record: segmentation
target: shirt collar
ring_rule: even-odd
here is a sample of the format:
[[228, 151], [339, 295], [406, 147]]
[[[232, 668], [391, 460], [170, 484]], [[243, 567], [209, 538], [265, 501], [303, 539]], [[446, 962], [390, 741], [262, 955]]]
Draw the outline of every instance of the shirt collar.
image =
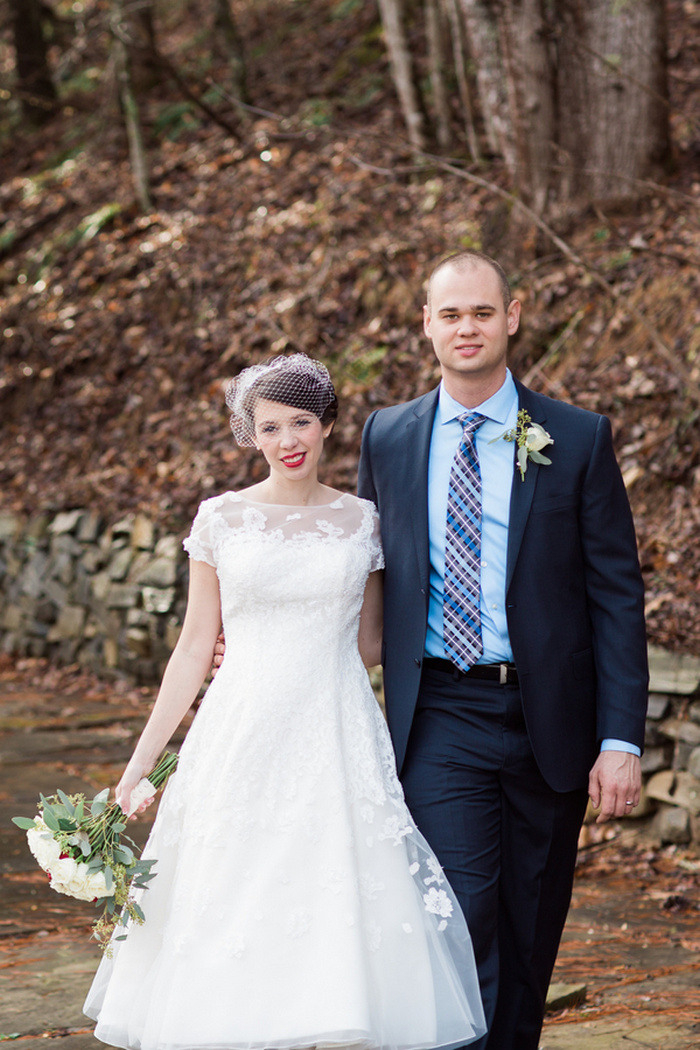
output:
[[[498, 423], [504, 425], [517, 407], [518, 399], [517, 390], [511, 372], [507, 368], [504, 382], [499, 390], [481, 404], [475, 407], [469, 411], [477, 412]], [[442, 381], [439, 388], [438, 416], [441, 426], [456, 419], [465, 412], [465, 407], [455, 400], [446, 390]]]

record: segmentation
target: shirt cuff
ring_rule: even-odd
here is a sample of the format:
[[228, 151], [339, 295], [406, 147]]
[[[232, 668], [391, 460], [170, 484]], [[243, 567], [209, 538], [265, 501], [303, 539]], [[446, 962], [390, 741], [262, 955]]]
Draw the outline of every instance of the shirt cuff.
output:
[[607, 738], [602, 741], [600, 751], [615, 750], [633, 754], [640, 758], [641, 752], [639, 747], [626, 741], [612, 738]]

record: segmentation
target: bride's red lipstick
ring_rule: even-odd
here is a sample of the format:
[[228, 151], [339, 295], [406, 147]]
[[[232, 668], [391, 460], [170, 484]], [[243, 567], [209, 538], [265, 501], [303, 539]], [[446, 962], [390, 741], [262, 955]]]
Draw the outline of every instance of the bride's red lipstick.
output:
[[[306, 452], [300, 454], [297, 454], [293, 457], [283, 457], [282, 461], [286, 467], [290, 469], [294, 469], [300, 466], [304, 463], [306, 456]], [[300, 457], [296, 460], [294, 462], [290, 462], [291, 459], [295, 459], [297, 455]]]

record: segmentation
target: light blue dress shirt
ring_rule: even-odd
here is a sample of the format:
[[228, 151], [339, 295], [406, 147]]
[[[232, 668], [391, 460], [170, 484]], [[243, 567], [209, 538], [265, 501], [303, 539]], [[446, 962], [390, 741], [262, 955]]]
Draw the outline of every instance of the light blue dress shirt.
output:
[[[508, 634], [505, 606], [506, 557], [511, 488], [514, 474], [513, 444], [498, 438], [517, 423], [518, 397], [512, 376], [509, 372], [503, 385], [492, 397], [473, 410], [487, 418], [476, 434], [476, 449], [479, 460], [482, 488], [481, 595], [480, 599], [483, 651], [480, 663], [512, 662], [513, 657]], [[454, 456], [462, 437], [462, 426], [457, 419], [466, 409], [451, 397], [441, 383], [431, 439], [428, 476], [429, 515], [430, 588], [426, 654], [445, 658], [443, 642], [443, 605], [446, 523], [449, 481]]]
[[[471, 410], [485, 416], [486, 420], [475, 434], [482, 484], [481, 590], [480, 601], [483, 653], [478, 662], [488, 664], [514, 661], [508, 631], [505, 603], [506, 559], [511, 491], [516, 475], [513, 444], [502, 439], [504, 432], [513, 429], [517, 423], [518, 394], [509, 369], [504, 383], [497, 392], [480, 405]], [[428, 623], [425, 648], [426, 656], [446, 658], [443, 641], [443, 604], [446, 522], [449, 481], [454, 455], [463, 435], [458, 418], [466, 409], [450, 396], [441, 383], [431, 439], [428, 474], [428, 508], [430, 565]], [[600, 750], [620, 750], [640, 755], [639, 747], [625, 741], [604, 739]]]

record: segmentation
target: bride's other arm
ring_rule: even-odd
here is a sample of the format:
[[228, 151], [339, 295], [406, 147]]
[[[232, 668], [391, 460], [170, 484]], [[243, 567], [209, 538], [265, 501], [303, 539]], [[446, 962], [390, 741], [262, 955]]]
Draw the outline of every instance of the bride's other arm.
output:
[[381, 664], [381, 659], [383, 624], [383, 571], [373, 571], [368, 577], [365, 589], [358, 634], [358, 647], [365, 667], [369, 668]]
[[202, 561], [191, 560], [187, 607], [181, 634], [168, 662], [153, 709], [115, 792], [116, 800], [127, 813], [132, 791], [141, 778], [150, 772], [173, 733], [196, 698], [210, 667], [212, 652], [221, 625], [221, 608], [218, 577], [214, 568]]

